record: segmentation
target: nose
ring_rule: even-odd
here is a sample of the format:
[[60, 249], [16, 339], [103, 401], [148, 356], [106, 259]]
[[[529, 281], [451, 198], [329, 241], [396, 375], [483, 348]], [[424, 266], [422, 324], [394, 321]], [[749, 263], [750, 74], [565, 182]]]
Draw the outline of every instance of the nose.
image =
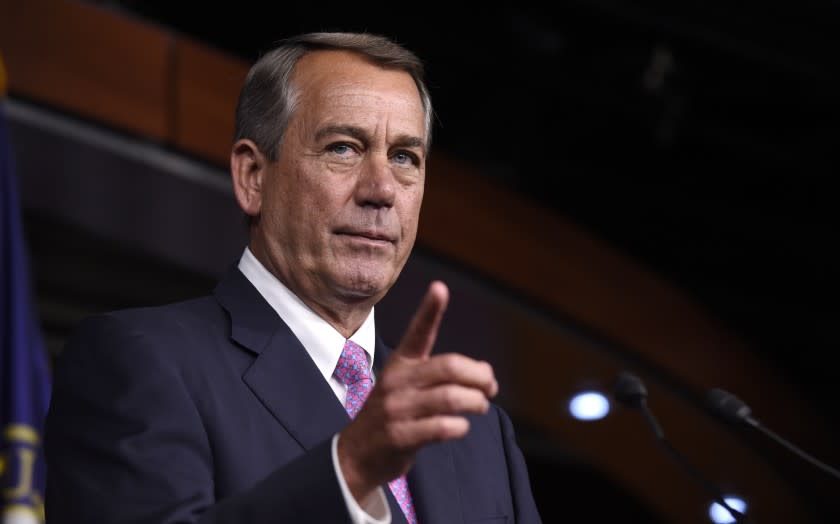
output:
[[396, 193], [396, 181], [387, 158], [383, 155], [371, 155], [366, 158], [361, 167], [361, 172], [357, 182], [355, 195], [357, 204], [363, 207], [389, 208], [394, 205]]

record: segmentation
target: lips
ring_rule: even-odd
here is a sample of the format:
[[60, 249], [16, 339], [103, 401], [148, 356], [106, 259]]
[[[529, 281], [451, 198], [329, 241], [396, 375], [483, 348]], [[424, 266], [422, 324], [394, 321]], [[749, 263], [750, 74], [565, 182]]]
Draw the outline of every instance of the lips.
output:
[[382, 232], [371, 230], [340, 230], [336, 232], [339, 235], [363, 238], [368, 240], [380, 242], [395, 243], [396, 239], [395, 237]]

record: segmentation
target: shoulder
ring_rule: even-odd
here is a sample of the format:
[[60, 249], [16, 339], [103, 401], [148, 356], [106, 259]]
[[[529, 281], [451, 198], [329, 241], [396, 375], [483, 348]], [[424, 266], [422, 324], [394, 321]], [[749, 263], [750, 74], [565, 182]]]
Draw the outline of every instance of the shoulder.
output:
[[123, 361], [128, 362], [161, 358], [174, 359], [191, 348], [202, 345], [206, 339], [223, 337], [228, 328], [226, 315], [213, 298], [209, 296], [161, 306], [119, 310], [97, 314], [84, 319], [72, 332], [58, 361], [103, 359], [107, 361]]
[[104, 331], [113, 334], [123, 332], [138, 334], [174, 334], [200, 325], [205, 327], [214, 321], [224, 320], [225, 314], [213, 297], [208, 296], [159, 306], [125, 309], [105, 312], [90, 316], [83, 320], [74, 331], [73, 337], [85, 336]]

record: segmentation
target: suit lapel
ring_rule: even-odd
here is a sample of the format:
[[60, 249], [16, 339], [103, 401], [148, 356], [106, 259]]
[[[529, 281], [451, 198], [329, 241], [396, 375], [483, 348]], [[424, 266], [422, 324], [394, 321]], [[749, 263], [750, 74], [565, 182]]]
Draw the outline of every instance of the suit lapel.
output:
[[231, 338], [243, 347], [256, 354], [256, 358], [243, 376], [244, 381], [258, 399], [304, 449], [311, 449], [339, 431], [348, 423], [349, 418], [304, 348], [288, 327], [238, 269], [233, 269], [217, 286], [215, 294], [219, 302], [230, 315], [231, 329]]
[[[390, 507], [391, 515], [391, 524], [408, 524], [406, 519], [398, 503], [390, 490], [388, 484], [382, 486], [386, 496], [387, 501]], [[420, 524], [424, 524], [421, 521]]]
[[297, 441], [307, 450], [314, 447], [341, 430], [349, 421], [349, 417], [336, 398], [335, 394], [326, 382], [300, 343], [287, 327], [282, 325], [242, 378], [264, 405]]
[[[462, 523], [463, 515], [454, 462], [450, 445], [446, 443], [427, 445], [417, 452], [415, 464], [407, 478], [419, 524], [441, 523]], [[374, 361], [375, 372], [379, 375], [391, 351], [381, 340], [377, 339], [376, 357]], [[404, 517], [398, 504], [386, 486], [387, 494], [392, 511], [394, 522], [404, 522]]]

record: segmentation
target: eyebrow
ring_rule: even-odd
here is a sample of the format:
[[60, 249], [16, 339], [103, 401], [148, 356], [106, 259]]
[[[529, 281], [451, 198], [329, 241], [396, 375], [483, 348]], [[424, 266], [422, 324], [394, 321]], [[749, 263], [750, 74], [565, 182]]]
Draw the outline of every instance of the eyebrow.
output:
[[[341, 135], [347, 135], [367, 144], [370, 142], [370, 135], [363, 129], [356, 126], [348, 125], [328, 125], [318, 130], [315, 135], [316, 142], [328, 136], [336, 134]], [[400, 147], [415, 147], [425, 150], [425, 142], [422, 138], [406, 134], [402, 134], [397, 137], [393, 145]]]
[[414, 147], [422, 149], [425, 151], [425, 144], [424, 140], [419, 137], [412, 136], [408, 135], [400, 135], [395, 142], [395, 145], [402, 147]]

